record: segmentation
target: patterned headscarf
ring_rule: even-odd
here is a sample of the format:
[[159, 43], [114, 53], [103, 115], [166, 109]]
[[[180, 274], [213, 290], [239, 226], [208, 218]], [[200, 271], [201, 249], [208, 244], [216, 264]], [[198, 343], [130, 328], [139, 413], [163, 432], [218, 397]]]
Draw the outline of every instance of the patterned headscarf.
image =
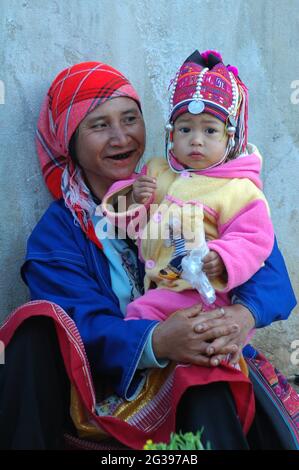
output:
[[69, 144], [72, 136], [82, 120], [99, 105], [115, 97], [129, 97], [136, 101], [140, 108], [140, 102], [139, 97], [130, 83], [120, 72], [106, 64], [97, 62], [86, 62], [77, 64], [62, 71], [54, 80], [48, 92], [42, 107], [38, 122], [36, 142], [38, 156], [46, 184], [55, 199], [63, 197], [66, 205], [73, 214], [75, 223], [79, 224], [88, 237], [101, 247], [101, 245], [95, 234], [91, 218], [95, 209], [95, 205], [90, 192], [84, 181], [80, 168], [73, 163], [69, 151]]

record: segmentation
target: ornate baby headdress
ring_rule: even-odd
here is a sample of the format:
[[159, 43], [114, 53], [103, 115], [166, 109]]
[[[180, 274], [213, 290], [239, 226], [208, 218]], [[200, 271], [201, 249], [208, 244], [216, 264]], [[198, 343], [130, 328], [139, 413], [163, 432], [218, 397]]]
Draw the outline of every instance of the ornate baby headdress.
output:
[[200, 53], [196, 49], [184, 62], [177, 72], [170, 85], [169, 112], [169, 117], [166, 127], [167, 153], [171, 148], [173, 124], [177, 117], [184, 113], [199, 114], [203, 112], [211, 114], [225, 123], [227, 133], [229, 137], [226, 157], [238, 155], [246, 151], [247, 142], [248, 96], [247, 88], [238, 75], [238, 69], [230, 65], [224, 65], [220, 52], [209, 50]]

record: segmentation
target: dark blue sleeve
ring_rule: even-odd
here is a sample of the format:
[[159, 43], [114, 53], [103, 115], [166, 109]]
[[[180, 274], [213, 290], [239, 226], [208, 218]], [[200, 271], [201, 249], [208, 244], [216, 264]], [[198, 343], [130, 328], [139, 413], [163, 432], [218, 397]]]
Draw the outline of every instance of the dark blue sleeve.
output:
[[156, 322], [151, 320], [124, 321], [123, 316], [116, 303], [102, 292], [94, 279], [87, 274], [86, 268], [79, 264], [64, 260], [50, 261], [46, 262], [29, 260], [24, 264], [22, 272], [24, 278], [29, 287], [32, 300], [42, 299], [54, 302], [63, 308], [75, 322], [83, 341], [93, 374], [98, 373], [109, 378], [116, 392], [122, 397], [129, 398], [135, 391], [143, 377], [136, 369], [148, 335]]
[[266, 261], [264, 266], [249, 280], [245, 283], [233, 290], [233, 303], [239, 303], [247, 307], [251, 312], [255, 319], [256, 327], [263, 327], [268, 325], [275, 321], [287, 319], [297, 302], [293, 291], [284, 260], [275, 239], [274, 246], [272, 252]]

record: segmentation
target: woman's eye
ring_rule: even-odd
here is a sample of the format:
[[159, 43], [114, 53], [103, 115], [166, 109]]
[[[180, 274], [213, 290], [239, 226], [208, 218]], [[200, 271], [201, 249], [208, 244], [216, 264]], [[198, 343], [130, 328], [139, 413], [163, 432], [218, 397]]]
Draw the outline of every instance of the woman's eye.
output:
[[133, 116], [130, 116], [126, 117], [125, 122], [127, 124], [132, 124], [136, 122], [137, 118], [138, 117], [131, 115]]
[[103, 129], [107, 127], [107, 124], [103, 122], [97, 122], [99, 123], [95, 123], [92, 127], [92, 129]]

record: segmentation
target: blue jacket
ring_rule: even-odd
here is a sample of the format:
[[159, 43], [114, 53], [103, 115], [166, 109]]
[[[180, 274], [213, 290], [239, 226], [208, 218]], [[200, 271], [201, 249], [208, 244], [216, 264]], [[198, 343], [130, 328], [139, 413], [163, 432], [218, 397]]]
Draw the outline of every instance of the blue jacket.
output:
[[[74, 223], [71, 213], [64, 205], [64, 200], [52, 203], [33, 231], [28, 241], [26, 260], [22, 268], [22, 275], [30, 290], [32, 300], [41, 299], [54, 302], [62, 307], [74, 320], [82, 338], [93, 374], [100, 373], [102, 377], [107, 376], [118, 395], [128, 398], [133, 395], [142, 377], [142, 371], [136, 369], [149, 333], [157, 322], [150, 320], [123, 321], [123, 316], [120, 310], [118, 299], [112, 290], [108, 262], [102, 251], [96, 247]], [[257, 327], [265, 326], [276, 320], [281, 320], [288, 317], [296, 302], [284, 262], [276, 243], [265, 265], [248, 282], [234, 290], [234, 301], [248, 306], [255, 318]], [[143, 269], [140, 265], [140, 276]]]

